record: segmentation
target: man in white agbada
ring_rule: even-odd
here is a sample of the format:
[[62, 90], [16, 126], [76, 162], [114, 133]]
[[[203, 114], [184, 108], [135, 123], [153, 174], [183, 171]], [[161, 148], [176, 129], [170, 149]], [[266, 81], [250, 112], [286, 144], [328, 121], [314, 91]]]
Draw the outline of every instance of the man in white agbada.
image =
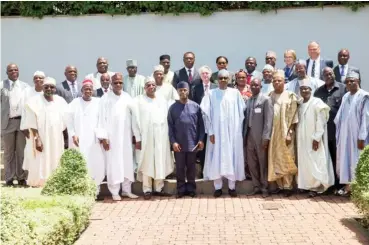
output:
[[168, 103], [168, 107], [176, 101], [174, 100], [179, 100], [179, 96], [177, 90], [169, 83], [163, 83], [164, 73], [164, 68], [162, 65], [158, 65], [154, 67], [154, 71], [153, 76], [155, 80], [156, 88], [156, 94], [164, 97], [164, 98]]
[[25, 106], [25, 119], [22, 126], [26, 129], [30, 129], [35, 141], [35, 161], [32, 161], [33, 165], [29, 167], [28, 184], [32, 186], [43, 186], [45, 182], [59, 164], [60, 158], [64, 151], [64, 141], [62, 132], [66, 129], [66, 122], [65, 113], [67, 109], [67, 104], [63, 98], [55, 94], [56, 90], [56, 82], [54, 78], [46, 77], [44, 80], [43, 89], [43, 93], [30, 98]]
[[312, 89], [308, 78], [300, 82], [300, 92], [303, 102], [298, 109], [299, 115], [299, 120], [296, 131], [297, 136], [298, 162], [298, 189], [309, 190], [309, 197], [315, 197], [318, 193], [322, 193], [334, 184], [334, 176], [333, 167], [329, 153], [328, 146], [327, 124], [329, 117], [330, 108], [320, 99], [312, 96]]
[[32, 134], [30, 129], [23, 127], [26, 119], [26, 114], [25, 105], [28, 103], [29, 99], [36, 95], [43, 94], [43, 84], [45, 76], [44, 72], [40, 71], [36, 71], [33, 77], [34, 87], [28, 87], [24, 90], [24, 94], [21, 99], [22, 111], [22, 119], [20, 124], [20, 128], [23, 132], [26, 137], [26, 145], [24, 150], [24, 154], [23, 169], [28, 171], [33, 165], [37, 165], [36, 159], [34, 144], [34, 135]]
[[[174, 166], [171, 155], [167, 120], [168, 110], [167, 102], [163, 97], [156, 95], [155, 90], [156, 86], [153, 78], [148, 78], [145, 83], [145, 94], [137, 97], [135, 99], [136, 106], [138, 111], [139, 123], [141, 131], [141, 136], [142, 142], [139, 142], [141, 150], [137, 155], [138, 167], [137, 173], [138, 171], [137, 179], [143, 182], [143, 189], [145, 201], [146, 200], [150, 199], [152, 195], [163, 196], [171, 196], [163, 192], [164, 183], [164, 179], [173, 172]], [[153, 190], [153, 181], [154, 183], [154, 193]], [[172, 87], [169, 83], [168, 85]]]
[[218, 72], [219, 88], [214, 89], [209, 91], [202, 100], [200, 107], [202, 108], [206, 133], [208, 134], [206, 149], [205, 163], [203, 174], [205, 180], [213, 180], [215, 189], [214, 196], [219, 197], [222, 195], [223, 177], [228, 179], [229, 193], [232, 197], [238, 196], [235, 189], [236, 181], [241, 181], [245, 179], [245, 172], [243, 150], [243, 145], [242, 128], [244, 117], [245, 103], [241, 95], [237, 89], [227, 87], [230, 76], [228, 71], [223, 69]]
[[97, 60], [96, 66], [97, 68], [97, 72], [88, 74], [85, 79], [89, 79], [93, 81], [93, 89], [96, 90], [100, 88], [101, 88], [101, 84], [100, 79], [102, 74], [107, 73], [108, 73], [111, 78], [115, 73], [111, 71], [108, 70], [109, 66], [108, 61], [107, 59], [103, 57], [99, 57]]
[[68, 105], [67, 120], [68, 133], [73, 138], [73, 146], [70, 148], [79, 148], [86, 161], [90, 176], [91, 176], [97, 186], [96, 200], [105, 200], [102, 196], [98, 195], [100, 191], [100, 186], [105, 176], [105, 168], [103, 152], [95, 133], [98, 122], [99, 106], [100, 98], [92, 97], [93, 91], [93, 83], [90, 79], [85, 79], [82, 84], [82, 97], [76, 98]]
[[346, 76], [345, 82], [348, 92], [343, 97], [341, 106], [338, 111], [334, 121], [336, 125], [337, 155], [337, 171], [339, 175], [340, 184], [344, 184], [346, 186], [337, 192], [342, 196], [349, 196], [350, 192], [350, 184], [355, 178], [355, 172], [361, 151], [363, 150], [365, 146], [369, 144], [369, 93], [361, 89], [360, 88], [360, 76], [357, 72], [351, 71]]
[[144, 89], [145, 77], [141, 75], [137, 74], [137, 61], [135, 60], [130, 59], [126, 61], [126, 64], [128, 75], [124, 76], [123, 82], [124, 80], [123, 90], [127, 93], [133, 98], [144, 93]]
[[317, 78], [313, 78], [308, 76], [306, 70], [306, 61], [304, 60], [298, 60], [295, 66], [295, 70], [297, 74], [297, 76], [298, 77], [286, 84], [286, 90], [289, 91], [294, 92], [300, 98], [301, 98], [300, 91], [299, 87], [300, 89], [301, 84], [304, 80], [308, 79], [313, 95], [315, 91], [315, 90], [326, 83], [323, 81]]
[[141, 141], [139, 126], [136, 119], [136, 111], [134, 102], [130, 95], [122, 90], [123, 84], [123, 77], [121, 73], [116, 73], [112, 78], [112, 91], [110, 91], [100, 99], [98, 127], [97, 126], [96, 135], [102, 142], [106, 157], [108, 190], [112, 193], [113, 200], [117, 201], [121, 200], [119, 192], [122, 185], [122, 196], [126, 196], [130, 198], [137, 198], [137, 196], [131, 193], [131, 185], [134, 180], [134, 172], [132, 136], [134, 135], [137, 141]]

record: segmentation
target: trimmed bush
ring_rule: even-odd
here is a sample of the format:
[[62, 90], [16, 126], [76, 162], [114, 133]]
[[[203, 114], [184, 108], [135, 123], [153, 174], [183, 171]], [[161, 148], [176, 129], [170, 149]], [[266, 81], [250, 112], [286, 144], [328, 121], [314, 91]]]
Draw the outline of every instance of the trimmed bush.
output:
[[94, 198], [96, 195], [96, 185], [93, 180], [88, 173], [85, 160], [80, 152], [74, 149], [68, 149], [63, 154], [60, 161], [60, 166], [56, 170], [49, 178], [46, 183], [42, 191], [42, 195], [73, 195], [88, 196]]

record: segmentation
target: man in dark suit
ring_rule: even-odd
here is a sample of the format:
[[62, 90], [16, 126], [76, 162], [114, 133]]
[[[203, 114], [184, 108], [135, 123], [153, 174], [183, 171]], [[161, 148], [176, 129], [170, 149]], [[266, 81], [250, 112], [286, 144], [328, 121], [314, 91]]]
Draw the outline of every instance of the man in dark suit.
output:
[[344, 83], [346, 76], [347, 75], [349, 71], [353, 71], [359, 74], [359, 78], [360, 76], [360, 71], [358, 68], [348, 65], [348, 62], [350, 58], [350, 55], [349, 50], [345, 49], [341, 49], [338, 54], [338, 65], [334, 67], [334, 73], [336, 80], [336, 81]]
[[104, 94], [109, 92], [110, 91], [111, 79], [109, 74], [107, 73], [103, 73], [100, 78], [101, 86], [101, 88], [97, 89], [96, 92], [97, 97], [102, 97]]
[[314, 41], [309, 43], [308, 47], [309, 59], [306, 60], [307, 74], [307, 75], [311, 77], [316, 78], [323, 80], [323, 70], [325, 67], [329, 67], [333, 68], [333, 62], [332, 60], [324, 59], [320, 56], [320, 47], [318, 43]]
[[[196, 70], [194, 66], [195, 60], [195, 54], [192, 52], [186, 52], [183, 57], [184, 67], [182, 69], [175, 71], [172, 84], [175, 88], [177, 88], [177, 84], [181, 81], [185, 81], [185, 82], [189, 83], [190, 91], [191, 91], [193, 87], [197, 84], [201, 83], [201, 79], [199, 74], [197, 70]], [[192, 99], [191, 97], [189, 98]], [[191, 92], [190, 95], [191, 96]]]

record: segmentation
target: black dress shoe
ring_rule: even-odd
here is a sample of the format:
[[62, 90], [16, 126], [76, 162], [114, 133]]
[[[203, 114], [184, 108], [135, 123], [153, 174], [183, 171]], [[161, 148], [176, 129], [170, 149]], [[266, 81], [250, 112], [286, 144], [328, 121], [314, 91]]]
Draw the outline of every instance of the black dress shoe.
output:
[[188, 192], [188, 196], [192, 197], [193, 198], [197, 196], [196, 192], [192, 191], [193, 192]]
[[234, 190], [228, 189], [228, 192], [231, 197], [237, 197], [237, 194], [235, 188]]
[[269, 192], [266, 190], [267, 191], [262, 191], [262, 197], [265, 198], [270, 196]]
[[150, 200], [152, 196], [152, 193], [150, 192], [145, 192], [144, 195], [144, 199], [146, 200]]
[[283, 190], [283, 195], [284, 197], [288, 197], [291, 196], [293, 191], [291, 190], [285, 189], [287, 190]]
[[185, 193], [177, 193], [176, 198], [183, 198], [185, 195]]
[[18, 180], [18, 185], [20, 186], [27, 187], [28, 186], [26, 180]]
[[105, 200], [104, 196], [103, 196], [99, 194], [98, 196], [97, 194], [97, 198], [96, 196], [95, 201], [104, 201]]
[[279, 187], [273, 191], [271, 191], [271, 194], [278, 194], [283, 190], [281, 189]]
[[171, 194], [167, 193], [166, 193], [162, 190], [159, 192], [154, 192], [153, 195], [155, 196], [168, 197], [173, 196]]
[[246, 194], [247, 196], [251, 196], [259, 194], [261, 194], [261, 190], [257, 188], [253, 188], [255, 189], [250, 193]]
[[13, 180], [8, 180], [10, 181], [6, 181], [6, 186], [14, 186]]
[[216, 198], [221, 196], [222, 194], [222, 190], [220, 189], [218, 190], [216, 190], [213, 195], [215, 198], [216, 196]]

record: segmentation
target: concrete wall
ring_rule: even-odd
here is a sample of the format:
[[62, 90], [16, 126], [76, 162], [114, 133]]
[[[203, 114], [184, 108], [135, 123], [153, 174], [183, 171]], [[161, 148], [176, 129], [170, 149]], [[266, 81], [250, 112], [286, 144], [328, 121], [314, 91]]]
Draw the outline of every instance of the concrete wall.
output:
[[2, 65], [1, 74], [2, 78], [6, 77], [5, 68], [7, 63], [14, 62], [19, 65], [22, 79], [31, 83], [33, 71], [42, 70], [59, 81], [64, 80], [64, 67], [69, 64], [77, 65], [81, 80], [87, 73], [94, 72], [97, 56], [104, 56], [109, 59], [111, 70], [125, 72], [125, 59], [138, 59], [140, 74], [147, 75], [151, 74], [153, 66], [157, 64], [159, 55], [166, 53], [172, 55], [172, 69], [176, 70], [182, 67], [182, 54], [190, 50], [196, 53], [196, 67], [206, 64], [216, 69], [215, 58], [220, 55], [228, 56], [230, 62], [229, 70], [243, 69], [246, 56], [255, 56], [259, 62], [259, 70], [263, 67], [265, 51], [274, 50], [278, 55], [277, 65], [283, 68], [283, 50], [290, 48], [295, 49], [300, 58], [307, 58], [307, 45], [309, 41], [316, 40], [321, 44], [322, 56], [330, 58], [337, 62], [337, 53], [340, 48], [348, 48], [351, 52], [350, 64], [361, 68], [364, 88], [369, 91], [369, 44], [369, 8], [362, 9], [355, 13], [346, 8], [335, 7], [331, 8], [293, 9], [263, 14], [253, 11], [220, 12], [206, 18], [195, 14], [176, 16], [145, 15], [133, 16], [116, 16], [48, 17], [41, 20], [29, 18], [1, 18], [1, 59]]

